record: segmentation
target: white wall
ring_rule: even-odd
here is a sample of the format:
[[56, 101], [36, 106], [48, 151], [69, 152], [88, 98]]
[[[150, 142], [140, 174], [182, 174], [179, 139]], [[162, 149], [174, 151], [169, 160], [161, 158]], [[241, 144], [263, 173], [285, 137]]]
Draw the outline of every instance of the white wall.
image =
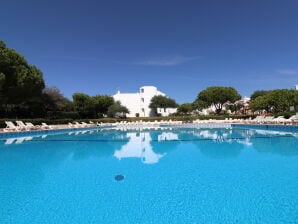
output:
[[177, 108], [157, 108], [157, 113], [162, 116], [168, 116], [172, 114], [177, 112]]
[[160, 95], [165, 96], [165, 94], [157, 90], [157, 88], [153, 86], [144, 86], [140, 88], [140, 94], [141, 100], [140, 98], [141, 104], [141, 111], [140, 116], [145, 117], [153, 116], [155, 115], [153, 110], [150, 107], [149, 109], [150, 102], [151, 104], [151, 99], [155, 96]]
[[124, 93], [126, 94], [121, 93], [118, 91], [113, 97], [115, 101], [120, 101], [123, 106], [127, 107], [130, 113], [126, 116], [131, 117], [135, 117], [136, 113], [140, 113], [141, 104], [139, 94], [137, 93]]
[[117, 92], [113, 97], [115, 101], [120, 101], [123, 106], [127, 107], [130, 112], [127, 116], [128, 117], [135, 117], [137, 112], [138, 113], [140, 117], [146, 117], [153, 116], [155, 115], [153, 111], [149, 106], [151, 102], [152, 97], [159, 95], [161, 95], [165, 96], [165, 94], [157, 90], [157, 88], [153, 86], [141, 86], [138, 93], [120, 93], [120, 91]]

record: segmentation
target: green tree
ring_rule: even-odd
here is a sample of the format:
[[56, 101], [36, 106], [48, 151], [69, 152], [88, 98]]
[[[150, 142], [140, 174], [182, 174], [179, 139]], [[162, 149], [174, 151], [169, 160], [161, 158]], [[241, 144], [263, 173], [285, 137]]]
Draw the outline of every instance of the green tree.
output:
[[259, 90], [255, 91], [251, 96], [250, 99], [253, 100], [260, 96], [262, 96], [266, 95], [269, 91], [263, 90]]
[[4, 102], [5, 96], [5, 92], [3, 91], [3, 87], [5, 83], [5, 75], [2, 73], [0, 73], [0, 95], [1, 93], [0, 98], [0, 105], [3, 105], [5, 101]]
[[196, 110], [200, 111], [208, 107], [208, 104], [205, 102], [199, 99], [195, 100], [192, 104], [193, 108]]
[[269, 91], [264, 95], [256, 97], [256, 98], [251, 101], [250, 108], [254, 111], [262, 110], [266, 110], [267, 112], [280, 113], [289, 111], [291, 106], [295, 106], [298, 105], [298, 91], [294, 90], [282, 89], [276, 89], [278, 90], [273, 90]]
[[151, 109], [164, 108], [174, 108], [178, 107], [178, 105], [174, 99], [169, 98], [165, 96], [159, 95], [155, 96], [151, 99], [151, 102], [149, 106]]
[[98, 117], [102, 117], [103, 115], [107, 114], [108, 110], [109, 107], [114, 104], [114, 98], [110, 96], [106, 95], [95, 95], [97, 96], [93, 96], [94, 103], [95, 113]]
[[42, 91], [45, 86], [43, 78], [42, 73], [37, 67], [33, 65], [29, 65], [24, 57], [13, 49], [7, 48], [4, 42], [0, 40], [0, 94], [1, 98], [0, 103], [1, 103], [2, 113], [7, 116], [39, 116], [41, 112], [40, 108], [42, 105]]
[[73, 96], [73, 101], [75, 110], [78, 112], [81, 118], [85, 118], [96, 117], [95, 113], [94, 115], [95, 108], [95, 104], [94, 99], [90, 96], [86, 94], [82, 93], [74, 93]]
[[268, 112], [270, 111], [270, 106], [268, 102], [268, 97], [265, 95], [257, 97], [253, 100], [252, 100], [249, 106], [250, 109], [254, 111], [260, 111], [264, 110]]
[[60, 117], [63, 113], [66, 114], [72, 112], [74, 112], [74, 106], [72, 102], [63, 95], [57, 87], [46, 87], [43, 91], [43, 101], [45, 110], [48, 117], [52, 117], [56, 118]]
[[181, 104], [177, 109], [177, 112], [180, 114], [189, 114], [194, 110], [193, 105], [194, 104], [188, 103], [183, 103], [185, 104]]
[[226, 109], [231, 111], [233, 113], [238, 111], [244, 106], [242, 104], [236, 103], [232, 103], [234, 104], [230, 104], [226, 105]]
[[73, 101], [75, 110], [79, 113], [82, 118], [94, 118], [101, 117], [106, 114], [107, 114], [108, 110], [109, 107], [114, 104], [114, 100], [113, 97], [106, 95], [102, 95], [90, 96], [86, 94], [82, 93], [74, 93], [73, 96]]
[[52, 110], [56, 110], [61, 111], [67, 109], [67, 103], [71, 100], [69, 100], [65, 97], [64, 96], [57, 87], [46, 87], [43, 91], [44, 97], [47, 97], [48, 102], [47, 109]]
[[298, 105], [298, 91], [294, 90], [282, 89], [278, 90], [274, 90], [270, 92], [269, 92], [268, 96], [269, 100], [268, 101], [271, 107], [273, 112], [276, 113], [285, 112], [289, 111], [291, 106], [293, 106]]
[[222, 111], [222, 107], [224, 103], [229, 102], [233, 103], [234, 102], [240, 99], [241, 99], [241, 97], [237, 90], [232, 87], [231, 87], [212, 86], [207, 88], [199, 93], [194, 103], [203, 103], [208, 106], [212, 106], [212, 105], [216, 108], [216, 112], [219, 113]]
[[289, 111], [290, 106], [293, 106], [298, 105], [297, 100], [296, 101], [298, 92], [294, 90], [282, 89], [278, 89], [276, 90], [267, 90], [269, 91], [262, 90], [258, 90], [254, 92], [251, 96], [251, 99], [250, 108], [254, 111], [264, 110], [268, 112], [278, 113], [285, 112]]
[[4, 41], [0, 40], [0, 49], [5, 49], [6, 47], [6, 45]]
[[130, 112], [129, 111], [124, 105], [123, 107], [119, 101], [116, 101], [113, 105], [109, 106], [108, 111], [107, 113], [109, 117], [122, 118], [126, 117], [126, 114]]

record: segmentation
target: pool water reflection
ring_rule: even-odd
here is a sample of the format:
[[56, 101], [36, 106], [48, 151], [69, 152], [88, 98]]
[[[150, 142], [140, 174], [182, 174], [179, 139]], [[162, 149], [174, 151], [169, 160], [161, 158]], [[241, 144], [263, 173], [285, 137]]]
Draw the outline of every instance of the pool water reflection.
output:
[[[63, 134], [4, 139], [0, 143], [0, 223], [170, 223], [296, 223], [298, 216], [298, 137], [297, 133], [255, 130], [234, 129], [155, 128], [157, 129], [120, 130], [112, 129], [74, 132]], [[120, 181], [115, 181], [117, 175]]]

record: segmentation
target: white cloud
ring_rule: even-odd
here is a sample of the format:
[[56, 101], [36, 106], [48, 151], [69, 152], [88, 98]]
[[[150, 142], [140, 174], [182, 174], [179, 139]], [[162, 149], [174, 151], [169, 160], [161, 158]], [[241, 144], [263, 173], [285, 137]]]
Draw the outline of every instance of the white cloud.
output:
[[135, 61], [131, 63], [134, 64], [139, 65], [156, 66], [173, 66], [187, 63], [188, 62], [198, 59], [200, 57], [190, 57], [178, 55], [174, 56], [168, 56], [152, 58], [141, 60]]
[[281, 74], [288, 75], [298, 75], [298, 70], [290, 69], [283, 69], [276, 71]]

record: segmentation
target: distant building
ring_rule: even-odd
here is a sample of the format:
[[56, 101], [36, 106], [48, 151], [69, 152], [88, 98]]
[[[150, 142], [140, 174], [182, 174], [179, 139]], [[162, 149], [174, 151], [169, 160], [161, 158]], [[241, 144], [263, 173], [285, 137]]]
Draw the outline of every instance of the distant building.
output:
[[157, 108], [157, 114], [161, 116], [168, 116], [177, 112], [177, 108]]
[[[158, 91], [156, 87], [152, 86], [141, 86], [138, 93], [120, 93], [120, 91], [117, 92], [113, 97], [115, 101], [120, 101], [120, 102], [123, 106], [127, 107], [130, 112], [127, 116], [128, 117], [138, 117], [136, 116], [144, 117], [155, 116], [157, 115], [153, 109], [149, 108], [149, 107], [152, 97], [160, 95], [165, 96], [167, 95], [162, 92]], [[164, 116], [168, 116], [171, 111], [173, 111], [169, 108], [166, 108], [165, 112], [160, 114], [160, 115]]]
[[298, 85], [295, 85], [294, 89], [297, 90], [298, 90]]
[[207, 108], [202, 109], [202, 110], [197, 112], [198, 114], [203, 115], [208, 115], [215, 112], [216, 110], [215, 106], [213, 105], [212, 105]]
[[[243, 98], [233, 103], [234, 104], [236, 105], [237, 104], [241, 105], [241, 107], [238, 112], [237, 110], [235, 113], [242, 114], [247, 114], [247, 113], [249, 109], [250, 98], [246, 97]], [[212, 105], [207, 108], [203, 109], [197, 113], [201, 114], [199, 115], [208, 115], [216, 112], [216, 107], [213, 105]], [[227, 111], [225, 112], [229, 114], [232, 112], [229, 110], [227, 110], [227, 106], [231, 103], [227, 102], [222, 105], [222, 111]]]

